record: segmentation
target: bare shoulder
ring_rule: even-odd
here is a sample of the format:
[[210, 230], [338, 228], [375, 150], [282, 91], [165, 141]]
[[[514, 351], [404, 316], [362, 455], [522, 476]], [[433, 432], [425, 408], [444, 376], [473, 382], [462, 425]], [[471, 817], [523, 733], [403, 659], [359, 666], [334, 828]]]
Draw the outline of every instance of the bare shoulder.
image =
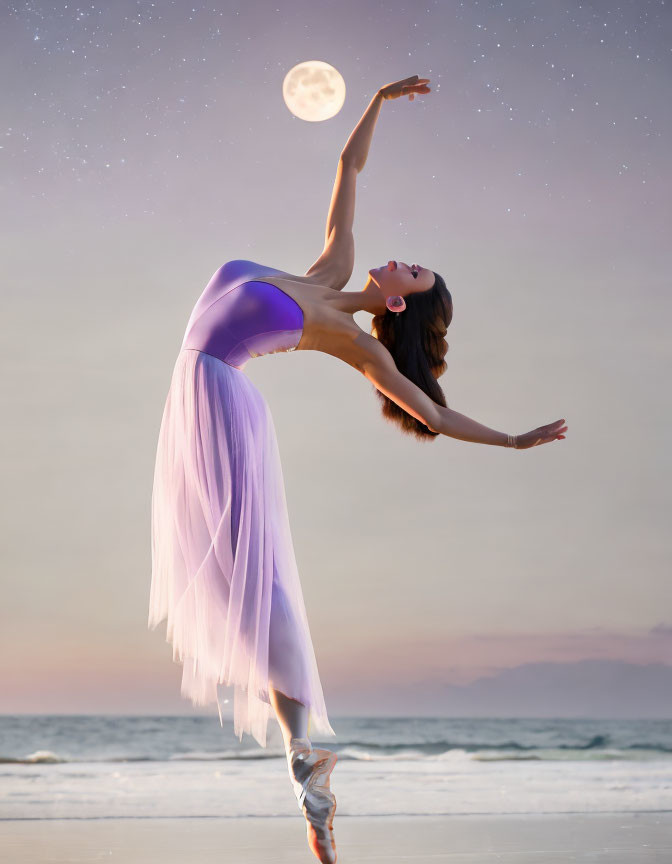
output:
[[359, 327], [352, 314], [341, 309], [342, 294], [326, 286], [304, 281], [288, 274], [281, 276], [275, 274], [262, 279], [275, 285], [294, 299], [303, 311], [303, 332], [296, 350], [312, 350], [328, 354], [346, 363], [369, 379], [380, 389], [403, 406], [416, 404], [423, 399], [424, 416], [428, 414], [427, 397], [413, 384], [400, 373], [390, 352], [376, 337]]

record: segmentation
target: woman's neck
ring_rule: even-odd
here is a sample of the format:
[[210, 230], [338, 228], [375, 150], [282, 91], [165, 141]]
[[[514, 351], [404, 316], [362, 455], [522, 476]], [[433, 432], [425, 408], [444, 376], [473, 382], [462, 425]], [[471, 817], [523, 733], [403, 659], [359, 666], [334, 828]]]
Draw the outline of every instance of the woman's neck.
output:
[[339, 310], [347, 313], [352, 314], [358, 311], [365, 311], [373, 315], [383, 314], [385, 311], [385, 304], [382, 295], [378, 286], [369, 275], [364, 288], [360, 291], [346, 291], [336, 292], [338, 296], [334, 298], [334, 302]]
[[353, 314], [358, 311], [365, 311], [373, 315], [384, 314], [385, 310], [385, 305], [379, 288], [369, 275], [363, 290], [357, 291], [336, 290], [329, 287], [324, 283], [328, 282], [328, 277], [315, 271], [309, 275], [300, 276], [282, 272], [284, 277], [291, 281], [313, 286], [325, 292], [325, 296], [338, 310], [349, 314]]

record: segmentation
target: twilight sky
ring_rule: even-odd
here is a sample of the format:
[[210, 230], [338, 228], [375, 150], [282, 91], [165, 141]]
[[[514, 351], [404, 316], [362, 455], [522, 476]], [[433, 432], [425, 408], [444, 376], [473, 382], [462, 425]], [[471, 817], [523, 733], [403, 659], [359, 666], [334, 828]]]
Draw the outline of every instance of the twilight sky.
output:
[[[344, 363], [318, 352], [296, 352], [251, 360], [245, 371], [271, 405], [278, 435], [294, 542], [327, 705], [334, 714], [355, 710], [361, 693], [374, 686], [393, 710], [443, 713], [437, 688], [533, 661], [571, 662], [591, 658], [672, 665], [670, 376], [672, 153], [672, 2], [450, 2], [318, 2], [42, 2], [4, 3], [0, 12], [2, 289], [0, 471], [2, 516], [0, 634], [0, 711], [193, 711], [179, 696], [180, 669], [161, 629], [146, 630], [150, 574], [150, 498], [157, 435], [170, 376], [191, 308], [214, 271], [227, 260], [244, 257], [300, 276], [320, 254], [338, 155], [377, 87], [413, 74], [430, 78], [431, 95], [384, 103], [357, 193], [355, 270], [346, 290], [361, 290], [369, 269], [395, 257], [442, 273], [455, 299], [447, 372], [440, 380], [450, 406], [500, 431], [519, 433], [563, 417], [569, 425], [568, 439], [522, 453], [443, 438], [421, 445], [384, 422], [370, 383]], [[348, 94], [339, 115], [312, 124], [293, 117], [282, 102], [282, 78], [296, 62], [325, 59], [343, 74]], [[355, 320], [368, 331], [370, 315], [358, 313]]]

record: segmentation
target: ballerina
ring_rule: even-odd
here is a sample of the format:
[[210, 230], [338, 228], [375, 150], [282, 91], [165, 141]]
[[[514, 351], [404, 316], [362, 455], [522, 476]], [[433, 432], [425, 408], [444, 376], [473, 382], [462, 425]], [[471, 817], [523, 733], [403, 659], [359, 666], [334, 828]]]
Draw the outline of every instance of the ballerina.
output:
[[[430, 93], [429, 79], [414, 76], [380, 87], [341, 152], [328, 215], [323, 253], [301, 277], [242, 258], [226, 262], [214, 274], [192, 310], [174, 368], [159, 430], [151, 504], [152, 566], [148, 626], [153, 629], [165, 618], [174, 660], [183, 663], [181, 694], [197, 705], [216, 704], [223, 725], [217, 689], [219, 683], [234, 688], [234, 733], [251, 735], [265, 748], [268, 718], [274, 712], [282, 733], [290, 779], [306, 821], [309, 846], [320, 862], [336, 862], [333, 819], [337, 803], [329, 782], [338, 754], [312, 745], [310, 735], [336, 736], [328, 717], [291, 538], [280, 458], [272, 416], [265, 398], [243, 371], [249, 359], [273, 353], [312, 349], [332, 355], [363, 375], [373, 384], [385, 418], [418, 440], [429, 441], [442, 435], [466, 441], [521, 450], [565, 438], [564, 418], [517, 436], [491, 429], [448, 406], [437, 380], [445, 370], [446, 332], [453, 315], [452, 297], [442, 277], [430, 268], [394, 260], [370, 270], [363, 290], [343, 293], [354, 266], [354, 220], [356, 177], [364, 167], [381, 105], [387, 100]], [[352, 318], [360, 310], [372, 314], [371, 334], [362, 330]]]

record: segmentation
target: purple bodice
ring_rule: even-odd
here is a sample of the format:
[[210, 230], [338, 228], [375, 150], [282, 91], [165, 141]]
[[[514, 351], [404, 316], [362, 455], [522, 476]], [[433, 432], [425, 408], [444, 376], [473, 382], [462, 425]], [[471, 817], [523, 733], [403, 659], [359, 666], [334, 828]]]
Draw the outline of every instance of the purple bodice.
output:
[[241, 258], [227, 262], [216, 271], [193, 308], [182, 343], [182, 349], [193, 349], [205, 352], [239, 369], [243, 369], [250, 358], [281, 351], [292, 351], [298, 346], [303, 330], [303, 312], [295, 300], [276, 286], [255, 277], [265, 275], [284, 274], [280, 271]]

